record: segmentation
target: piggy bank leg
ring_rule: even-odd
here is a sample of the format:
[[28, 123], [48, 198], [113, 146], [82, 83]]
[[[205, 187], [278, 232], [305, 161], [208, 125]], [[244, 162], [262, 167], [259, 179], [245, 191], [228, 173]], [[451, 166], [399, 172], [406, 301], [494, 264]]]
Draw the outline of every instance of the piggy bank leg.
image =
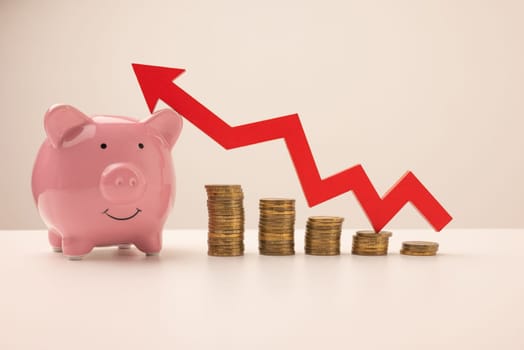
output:
[[93, 249], [93, 244], [83, 239], [75, 237], [64, 237], [63, 239], [62, 246], [63, 254], [69, 258], [69, 260], [80, 260]]
[[48, 232], [48, 236], [49, 242], [54, 252], [62, 252], [62, 238], [60, 234], [54, 230], [50, 229]]
[[148, 256], [154, 256], [158, 255], [162, 247], [162, 240], [161, 233], [155, 234], [138, 239], [135, 243], [135, 245], [139, 250], [143, 252]]

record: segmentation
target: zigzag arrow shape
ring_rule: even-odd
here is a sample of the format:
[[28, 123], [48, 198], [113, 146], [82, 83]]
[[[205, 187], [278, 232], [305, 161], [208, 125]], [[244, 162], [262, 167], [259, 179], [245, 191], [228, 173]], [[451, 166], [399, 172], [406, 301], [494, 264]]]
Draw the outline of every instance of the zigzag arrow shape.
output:
[[229, 125], [175, 84], [172, 81], [186, 70], [181, 69], [138, 64], [132, 64], [136, 76], [150, 111], [154, 110], [158, 100], [162, 100], [189, 121], [226, 149], [231, 149], [282, 138], [284, 139], [309, 206], [314, 206], [346, 192], [353, 191], [376, 232], [380, 231], [402, 208], [407, 202], [411, 202], [432, 226], [438, 232], [453, 219], [450, 215], [416, 177], [410, 170], [381, 198], [361, 165], [357, 165], [322, 180], [320, 175], [298, 115], [294, 114], [233, 127]]

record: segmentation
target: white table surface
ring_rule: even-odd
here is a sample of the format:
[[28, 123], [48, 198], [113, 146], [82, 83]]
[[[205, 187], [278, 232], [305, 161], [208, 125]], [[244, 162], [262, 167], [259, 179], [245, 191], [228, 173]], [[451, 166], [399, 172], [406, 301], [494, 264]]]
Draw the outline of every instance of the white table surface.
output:
[[[45, 231], [0, 231], [0, 244], [5, 248], [0, 256], [1, 293], [0, 304], [0, 349], [278, 349], [524, 349], [524, 230], [494, 230], [448, 230], [437, 234], [428, 230], [397, 230], [390, 241], [390, 254], [384, 257], [363, 257], [349, 255], [352, 230], [344, 230], [342, 242], [342, 255], [334, 257], [307, 256], [303, 254], [303, 231], [296, 231], [296, 255], [287, 257], [258, 256], [256, 231], [246, 231], [246, 253], [244, 257], [227, 258], [207, 257], [206, 252], [206, 230], [164, 231], [164, 249], [159, 257], [146, 257], [135, 249], [120, 251], [113, 247], [96, 249], [82, 261], [69, 261], [60, 254], [51, 252]], [[433, 240], [440, 243], [440, 254], [435, 257], [413, 257], [398, 255], [402, 240]]]

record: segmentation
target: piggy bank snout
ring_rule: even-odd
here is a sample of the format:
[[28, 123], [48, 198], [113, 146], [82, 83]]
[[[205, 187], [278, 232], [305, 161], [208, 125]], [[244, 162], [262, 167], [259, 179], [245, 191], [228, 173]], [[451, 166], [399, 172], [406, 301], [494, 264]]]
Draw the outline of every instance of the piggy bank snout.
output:
[[146, 185], [144, 176], [140, 170], [131, 163], [117, 163], [109, 165], [105, 168], [101, 176], [100, 183], [100, 190], [105, 199], [113, 203], [122, 204], [133, 202], [141, 198], [145, 191]]

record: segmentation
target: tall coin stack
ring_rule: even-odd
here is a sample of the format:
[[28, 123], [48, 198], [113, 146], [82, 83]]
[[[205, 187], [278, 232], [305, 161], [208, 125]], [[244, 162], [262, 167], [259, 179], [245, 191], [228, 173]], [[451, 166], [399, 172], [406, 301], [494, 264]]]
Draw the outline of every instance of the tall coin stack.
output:
[[243, 191], [240, 185], [206, 185], [208, 214], [208, 255], [213, 256], [241, 256], [244, 252], [244, 242], [243, 244], [244, 227]]
[[265, 199], [260, 199], [259, 206], [260, 211], [259, 226], [259, 252], [263, 255], [291, 255], [295, 254], [294, 249], [294, 235], [295, 213], [295, 199], [267, 198]]
[[437, 254], [438, 249], [439, 245], [435, 242], [419, 241], [407, 241], [402, 243], [402, 248], [399, 252], [404, 255], [421, 256], [432, 256]]
[[305, 253], [311, 255], [321, 255], [325, 256], [340, 255], [340, 240], [342, 225], [344, 218], [340, 217], [322, 216], [309, 217], [306, 227], [305, 240]]
[[381, 231], [377, 233], [375, 231], [367, 230], [363, 231], [357, 231], [353, 238], [352, 250], [352, 254], [359, 255], [366, 255], [370, 256], [387, 255], [389, 238], [393, 233], [386, 231]]

